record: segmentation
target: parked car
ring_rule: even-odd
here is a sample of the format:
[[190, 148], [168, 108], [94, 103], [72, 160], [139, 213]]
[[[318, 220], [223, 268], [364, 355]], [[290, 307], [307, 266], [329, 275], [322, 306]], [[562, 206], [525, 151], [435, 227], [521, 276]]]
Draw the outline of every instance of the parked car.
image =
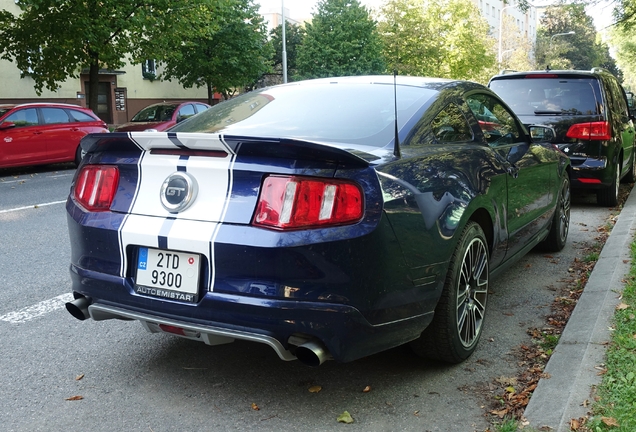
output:
[[542, 124], [552, 126], [557, 133], [553, 143], [570, 157], [572, 165], [572, 187], [596, 191], [598, 204], [606, 206], [617, 206], [620, 180], [636, 182], [636, 169], [634, 147], [634, 131], [633, 118], [628, 108], [628, 101], [624, 89], [613, 75], [599, 67], [588, 71], [552, 71], [554, 70], [509, 73], [493, 77], [488, 85], [514, 110], [524, 124]]
[[79, 144], [81, 139], [89, 133], [108, 133], [107, 124], [99, 118], [89, 109], [74, 105], [54, 103], [27, 103], [25, 104], [8, 104], [0, 105], [0, 168], [71, 162], [79, 164], [82, 154]]
[[548, 141], [554, 131], [545, 127], [525, 127], [492, 91], [476, 83], [426, 78], [373, 76], [318, 79], [256, 90], [217, 105], [166, 133], [146, 132], [89, 136], [81, 144], [88, 154], [73, 181], [67, 206], [72, 252], [71, 272], [74, 300], [65, 306], [77, 319], [105, 320], [115, 318], [138, 320], [149, 332], [166, 332], [213, 345], [241, 339], [269, 344], [282, 359], [317, 365], [330, 358], [344, 363], [409, 342], [418, 355], [455, 363], [466, 359], [474, 350], [482, 332], [490, 279], [538, 244], [554, 252], [563, 248], [568, 234], [570, 210], [569, 158], [549, 143], [533, 142], [531, 135]]
[[164, 102], [151, 105], [144, 108], [132, 117], [130, 122], [117, 127], [115, 132], [140, 131], [149, 130], [164, 131], [182, 121], [210, 108], [210, 105], [199, 102]]

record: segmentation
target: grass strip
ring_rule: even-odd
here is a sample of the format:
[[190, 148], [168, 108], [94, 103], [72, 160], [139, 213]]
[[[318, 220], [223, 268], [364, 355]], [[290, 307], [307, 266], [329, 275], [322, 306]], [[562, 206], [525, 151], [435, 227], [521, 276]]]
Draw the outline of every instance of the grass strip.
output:
[[632, 263], [630, 273], [625, 286], [620, 304], [616, 309], [611, 340], [607, 350], [606, 369], [601, 383], [597, 390], [597, 397], [592, 409], [593, 414], [586, 426], [591, 432], [632, 432], [636, 431], [636, 240], [631, 246]]

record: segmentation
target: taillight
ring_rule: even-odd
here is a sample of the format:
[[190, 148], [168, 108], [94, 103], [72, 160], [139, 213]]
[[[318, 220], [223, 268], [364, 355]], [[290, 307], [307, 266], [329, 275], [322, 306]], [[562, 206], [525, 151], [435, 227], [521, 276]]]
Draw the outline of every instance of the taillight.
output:
[[108, 211], [113, 200], [118, 186], [119, 176], [119, 172], [117, 167], [110, 165], [84, 165], [77, 177], [74, 187], [74, 199], [86, 209], [93, 212]]
[[606, 120], [600, 122], [590, 122], [574, 124], [569, 129], [566, 134], [567, 137], [572, 138], [586, 140], [611, 140], [611, 133], [609, 124]]
[[263, 182], [253, 222], [254, 225], [283, 230], [340, 225], [354, 223], [361, 219], [364, 211], [364, 202], [361, 188], [354, 182], [346, 180], [324, 179], [290, 176], [269, 176]]

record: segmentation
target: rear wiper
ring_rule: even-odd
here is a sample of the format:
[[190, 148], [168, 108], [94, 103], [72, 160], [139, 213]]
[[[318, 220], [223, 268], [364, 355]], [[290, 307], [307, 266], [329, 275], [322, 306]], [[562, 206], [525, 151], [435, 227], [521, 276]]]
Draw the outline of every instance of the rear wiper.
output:
[[538, 115], [545, 114], [562, 114], [565, 112], [561, 110], [536, 110], [535, 109], [534, 114]]

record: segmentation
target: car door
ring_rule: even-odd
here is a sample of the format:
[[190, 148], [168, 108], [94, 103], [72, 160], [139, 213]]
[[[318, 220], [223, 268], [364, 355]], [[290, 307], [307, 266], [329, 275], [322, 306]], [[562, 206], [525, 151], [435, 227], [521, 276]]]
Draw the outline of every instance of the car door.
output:
[[551, 192], [551, 183], [557, 179], [551, 177], [556, 171], [556, 157], [545, 146], [531, 142], [521, 124], [499, 99], [490, 94], [476, 93], [467, 97], [467, 103], [477, 120], [486, 142], [505, 162], [509, 174], [507, 178], [507, 213], [506, 217], [508, 236], [507, 259], [523, 249], [550, 221], [552, 202], [555, 198]]
[[[6, 116], [0, 124], [0, 166], [4, 167], [26, 165], [39, 163], [46, 160], [46, 143], [39, 122], [36, 108], [23, 108], [15, 111]], [[14, 126], [9, 126], [10, 122]]]
[[50, 161], [55, 162], [72, 161], [75, 157], [75, 153], [80, 140], [84, 133], [81, 130], [78, 124], [72, 123], [66, 110], [62, 108], [45, 107], [39, 108], [42, 120], [43, 134], [46, 139], [46, 145], [47, 157]]
[[608, 82], [610, 97], [611, 110], [610, 121], [616, 134], [619, 135], [623, 150], [623, 161], [621, 169], [622, 173], [631, 168], [631, 163], [634, 151], [634, 126], [630, 116], [627, 98], [623, 88], [620, 85], [617, 80], [611, 77]]

